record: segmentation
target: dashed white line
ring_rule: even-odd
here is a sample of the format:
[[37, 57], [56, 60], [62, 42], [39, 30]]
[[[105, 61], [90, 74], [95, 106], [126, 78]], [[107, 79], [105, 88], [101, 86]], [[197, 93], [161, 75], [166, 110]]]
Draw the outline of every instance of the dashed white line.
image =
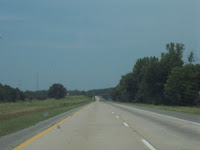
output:
[[111, 113], [114, 114], [114, 112]]
[[129, 125], [128, 124], [124, 122], [123, 124], [127, 127], [129, 127]]
[[142, 139], [142, 142], [151, 150], [158, 150], [152, 146], [149, 142], [144, 139]]
[[120, 117], [116, 115], [116, 118], [118, 118]]
[[135, 109], [136, 109], [140, 111], [146, 112], [154, 114], [161, 116], [167, 117], [168, 118], [177, 120], [186, 122], [191, 123], [196, 125], [200, 125], [200, 123], [195, 122], [182, 119], [170, 116], [162, 114], [161, 114], [154, 112], [149, 111], [137, 108], [129, 106], [127, 106]]

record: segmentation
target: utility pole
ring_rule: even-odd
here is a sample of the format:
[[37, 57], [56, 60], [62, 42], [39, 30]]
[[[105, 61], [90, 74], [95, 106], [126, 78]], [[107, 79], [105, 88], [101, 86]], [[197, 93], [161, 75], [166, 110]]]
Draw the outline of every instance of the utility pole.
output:
[[38, 75], [38, 71], [37, 73], [37, 92], [39, 89], [39, 80], [38, 77], [39, 79]]

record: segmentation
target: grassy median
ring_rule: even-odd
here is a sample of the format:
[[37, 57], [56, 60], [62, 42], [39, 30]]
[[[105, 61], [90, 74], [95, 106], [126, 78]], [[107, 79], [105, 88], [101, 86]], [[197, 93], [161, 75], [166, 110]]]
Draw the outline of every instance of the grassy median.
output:
[[64, 112], [68, 111], [72, 109], [83, 105], [89, 103], [93, 101], [91, 98], [84, 96], [68, 96], [62, 99], [49, 99], [41, 101], [37, 100], [29, 101], [25, 102], [5, 103], [0, 103], [0, 136], [2, 136], [19, 130], [35, 124], [41, 121], [57, 115]]

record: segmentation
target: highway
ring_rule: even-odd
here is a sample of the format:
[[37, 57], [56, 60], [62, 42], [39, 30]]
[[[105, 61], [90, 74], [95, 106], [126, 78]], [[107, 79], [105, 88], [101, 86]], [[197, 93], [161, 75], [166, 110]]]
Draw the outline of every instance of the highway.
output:
[[90, 104], [71, 116], [62, 121], [51, 128], [41, 133], [33, 138], [18, 146], [15, 150], [19, 149], [22, 150], [34, 150], [38, 149], [47, 150], [81, 150], [138, 150], [170, 150], [168, 149], [177, 150], [200, 150], [200, 124], [197, 122], [190, 121], [169, 116], [132, 107], [119, 104], [115, 104], [102, 102], [99, 101], [99, 97], [95, 97], [97, 101]]

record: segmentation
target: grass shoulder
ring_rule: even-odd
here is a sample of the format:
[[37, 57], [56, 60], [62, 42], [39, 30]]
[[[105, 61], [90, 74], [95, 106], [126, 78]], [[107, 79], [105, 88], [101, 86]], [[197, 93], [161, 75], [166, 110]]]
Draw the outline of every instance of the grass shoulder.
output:
[[0, 106], [0, 136], [2, 136], [17, 131], [35, 124], [43, 120], [45, 120], [52, 117], [57, 115], [75, 108], [89, 103], [93, 101], [91, 98], [81, 95], [79, 96], [68, 96], [62, 99], [49, 99], [41, 101], [37, 100], [24, 102], [6, 103], [1, 103]]
[[196, 107], [182, 106], [174, 106], [158, 105], [148, 104], [138, 103], [134, 103], [122, 102], [118, 102], [110, 100], [109, 102], [113, 102], [122, 104], [131, 105], [146, 107], [154, 108], [159, 109], [173, 111], [186, 113], [191, 114], [200, 115], [200, 107]]

